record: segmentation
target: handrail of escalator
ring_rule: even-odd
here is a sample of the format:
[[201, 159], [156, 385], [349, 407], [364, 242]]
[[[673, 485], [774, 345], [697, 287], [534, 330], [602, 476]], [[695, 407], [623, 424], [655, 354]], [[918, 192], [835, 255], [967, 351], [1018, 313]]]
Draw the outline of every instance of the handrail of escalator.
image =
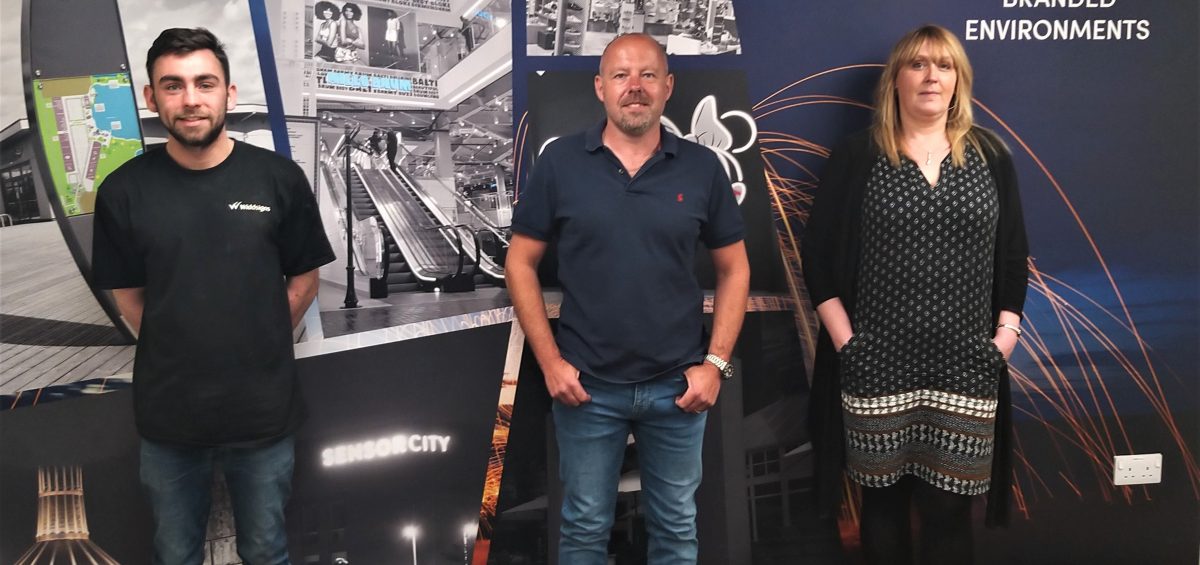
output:
[[[346, 140], [345, 134], [344, 133], [338, 137], [338, 139], [333, 148], [328, 151], [328, 155], [332, 156], [338, 154]], [[322, 138], [321, 143], [323, 147], [326, 144]]]
[[[346, 206], [346, 199], [348, 195], [342, 176], [338, 173], [342, 171], [337, 165], [337, 160], [333, 155], [326, 153], [320, 160], [320, 171], [326, 180], [325, 184], [330, 196], [338, 210], [344, 210]], [[369, 226], [378, 232], [378, 227], [364, 220], [355, 222], [355, 245], [354, 262], [358, 271], [369, 277], [373, 274], [369, 264], [364, 242], [364, 231]], [[345, 223], [346, 219], [343, 213], [335, 214], [339, 228], [339, 233], [345, 234], [346, 228]], [[372, 238], [376, 241], [382, 241], [382, 233], [374, 233]], [[320, 145], [325, 149], [323, 140]], [[338, 144], [340, 147], [341, 139]]]
[[[354, 232], [355, 236], [354, 241], [355, 246], [354, 259], [355, 266], [357, 270], [367, 276], [371, 276], [371, 272], [364, 246], [364, 237], [363, 233], [369, 223], [365, 221], [356, 221]], [[340, 213], [335, 215], [337, 219], [340, 234], [344, 237], [346, 230], [344, 214]], [[340, 180], [337, 175], [329, 174], [327, 166], [323, 164], [324, 173], [327, 179], [336, 179]], [[344, 210], [345, 206], [344, 199], [337, 199], [339, 211]], [[334, 182], [328, 182], [329, 189], [333, 194], [337, 194], [338, 190], [333, 186]]]
[[481, 252], [479, 239], [473, 227], [463, 224], [457, 224], [450, 226], [445, 226], [445, 229], [454, 231], [459, 244], [460, 254], [467, 255], [467, 248], [461, 244], [462, 239], [461, 234], [464, 231], [471, 235], [474, 251], [474, 256], [473, 261], [475, 265], [479, 266], [481, 258]]
[[[383, 170], [379, 170], [383, 179], [389, 186], [394, 191], [398, 193], [402, 191], [409, 193], [423, 204], [425, 208], [432, 217], [432, 221], [436, 224], [432, 227], [453, 225], [437, 205], [437, 203], [428, 198], [428, 196], [406, 177], [398, 176], [388, 177]], [[451, 241], [444, 233], [440, 232], [450, 246], [454, 246], [455, 242]], [[397, 186], [397, 182], [403, 185], [408, 185], [407, 189], [403, 186]]]
[[359, 167], [353, 165], [355, 172], [359, 177], [374, 202], [399, 249], [408, 262], [410, 269], [416, 278], [426, 282], [435, 282], [440, 274], [429, 267], [436, 264], [424, 249], [420, 249], [421, 253], [418, 252], [419, 247], [412, 244], [416, 239], [406, 224], [393, 217], [391, 206], [396, 203], [391, 200], [384, 199], [372, 185], [366, 181]]
[[[501, 241], [503, 245], [507, 246], [508, 242], [503, 233], [503, 229], [494, 222], [473, 203], [467, 198], [459, 193], [453, 188], [449, 188], [438, 177], [433, 177], [435, 181], [442, 185], [452, 196], [458, 204], [462, 205], [468, 212], [482, 223], [485, 229], [492, 232]], [[415, 186], [419, 186], [413, 180], [409, 179]], [[401, 172], [406, 176], [408, 174]]]
[[415, 234], [406, 223], [397, 218], [393, 217], [394, 208], [399, 205], [394, 198], [386, 199], [379, 189], [371, 183], [367, 182], [361, 168], [356, 165], [351, 165], [370, 196], [375, 203], [385, 224], [401, 252], [407, 260], [411, 271], [415, 277], [424, 282], [435, 282], [444, 274], [439, 264], [420, 243]]
[[[504, 246], [508, 246], [508, 241], [503, 232], [506, 228], [498, 225], [489, 218], [472, 202], [467, 198], [459, 193], [454, 187], [447, 187], [445, 183], [438, 177], [431, 177], [437, 182], [453, 196], [457, 202], [465, 207], [472, 215], [483, 223], [484, 227], [497, 236]], [[403, 176], [407, 182], [417, 186], [417, 183], [403, 169], [397, 168], [396, 172]], [[399, 147], [408, 157], [415, 157], [411, 152], [401, 144]]]
[[501, 244], [501, 240], [495, 236], [491, 231], [481, 230], [473, 230], [473, 237], [480, 250], [485, 245], [489, 245], [488, 239], [494, 240], [494, 250], [482, 255], [495, 264], [501, 269], [506, 257], [507, 251], [507, 247]]
[[[415, 194], [425, 202], [427, 207], [439, 222], [449, 225], [452, 223], [444, 215], [434, 202], [430, 201], [424, 192], [407, 173], [395, 175], [397, 180], [410, 186]], [[496, 279], [505, 279], [504, 268], [490, 257], [483, 256], [477, 264], [481, 270]], [[501, 247], [507, 247], [508, 241], [506, 237], [494, 227], [487, 227], [500, 244]], [[457, 200], [462, 198], [457, 192], [450, 190]], [[473, 238], [472, 244], [476, 242], [478, 238]], [[445, 184], [436, 179], [444, 188]], [[475, 209], [472, 203], [469, 209]]]
[[[436, 202], [431, 199], [407, 175], [394, 175], [390, 177], [383, 173], [384, 180], [390, 184], [399, 183], [407, 185], [413, 194], [423, 202], [437, 223], [448, 226], [454, 225], [438, 207]], [[504, 269], [490, 257], [482, 256], [478, 263], [480, 270], [497, 279], [505, 279]], [[503, 246], [508, 245], [504, 237], [493, 230], [489, 230]], [[394, 191], [405, 190], [404, 186], [393, 186]], [[477, 238], [472, 238], [472, 245], [477, 243]]]
[[461, 276], [463, 272], [467, 255], [457, 226], [436, 225], [425, 228], [427, 230], [438, 230], [445, 237], [448, 231], [453, 238], [452, 245], [456, 251], [457, 259], [457, 267], [455, 273], [451, 275], [447, 275], [446, 278], [457, 277]]

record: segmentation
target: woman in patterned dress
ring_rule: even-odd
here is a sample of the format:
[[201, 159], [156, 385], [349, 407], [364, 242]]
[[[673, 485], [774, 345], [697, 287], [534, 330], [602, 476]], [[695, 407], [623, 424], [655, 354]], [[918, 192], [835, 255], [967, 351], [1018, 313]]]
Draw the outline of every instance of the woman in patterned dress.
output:
[[[1007, 149], [992, 133], [974, 125], [971, 104], [972, 69], [960, 41], [947, 29], [929, 24], [906, 34], [892, 50], [879, 82], [872, 128], [849, 138], [832, 151], [806, 229], [803, 251], [806, 284], [822, 324], [814, 372], [811, 424], [818, 461], [818, 485], [827, 507], [841, 487], [840, 471], [861, 486], [863, 505], [860, 517], [861, 544], [869, 563], [914, 563], [913, 533], [919, 530], [918, 563], [964, 564], [973, 562], [971, 505], [973, 496], [989, 493], [988, 524], [1005, 523], [1009, 485], [1009, 399], [1007, 361], [1017, 343], [1026, 288], [1028, 251], [1014, 169]], [[920, 526], [910, 524], [911, 506], [916, 506]]]

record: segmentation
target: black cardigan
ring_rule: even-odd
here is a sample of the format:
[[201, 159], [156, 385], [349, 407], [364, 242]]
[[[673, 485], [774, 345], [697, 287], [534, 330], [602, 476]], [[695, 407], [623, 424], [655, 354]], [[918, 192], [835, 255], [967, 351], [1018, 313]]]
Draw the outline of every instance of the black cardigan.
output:
[[[870, 172], [880, 153], [868, 130], [854, 134], [835, 147], [826, 166], [805, 231], [802, 247], [802, 259], [805, 282], [814, 307], [832, 298], [840, 298], [849, 315], [854, 313], [859, 258], [862, 203]], [[988, 167], [997, 185], [999, 209], [994, 266], [992, 306], [993, 322], [997, 322], [1001, 309], [1021, 314], [1026, 295], [1028, 272], [1028, 248], [1015, 171], [1011, 157], [998, 137], [985, 129], [976, 128]], [[827, 330], [822, 327], [818, 336], [809, 413], [809, 426], [816, 458], [815, 472], [819, 511], [824, 516], [834, 514], [840, 501], [841, 479], [845, 453], [838, 358]], [[999, 385], [994, 455], [986, 521], [988, 526], [1007, 525], [1011, 485], [1011, 401], [1010, 382], [1007, 367], [1002, 372]]]

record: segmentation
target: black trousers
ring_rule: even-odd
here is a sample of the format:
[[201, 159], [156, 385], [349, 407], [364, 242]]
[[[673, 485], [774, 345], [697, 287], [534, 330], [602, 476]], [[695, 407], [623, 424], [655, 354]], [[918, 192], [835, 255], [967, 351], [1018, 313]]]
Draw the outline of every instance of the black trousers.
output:
[[914, 562], [923, 565], [969, 565], [973, 562], [972, 497], [944, 491], [913, 476], [906, 476], [892, 486], [879, 488], [863, 487], [860, 520], [860, 536], [866, 562], [871, 565], [912, 565], [914, 561], [914, 530], [912, 519], [914, 505], [918, 520], [916, 531], [918, 540], [917, 551], [920, 557]]

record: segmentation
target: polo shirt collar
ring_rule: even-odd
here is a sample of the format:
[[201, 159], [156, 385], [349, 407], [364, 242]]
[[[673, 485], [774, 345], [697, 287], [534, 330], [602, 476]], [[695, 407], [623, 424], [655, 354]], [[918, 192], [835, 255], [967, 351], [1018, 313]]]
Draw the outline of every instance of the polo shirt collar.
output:
[[[602, 133], [607, 123], [607, 119], [603, 119], [588, 129], [585, 135], [585, 149], [589, 152], [594, 152], [603, 147]], [[661, 145], [661, 150], [666, 154], [673, 157], [676, 153], [678, 149], [678, 137], [667, 130], [664, 126], [660, 125], [661, 135], [660, 141]]]

